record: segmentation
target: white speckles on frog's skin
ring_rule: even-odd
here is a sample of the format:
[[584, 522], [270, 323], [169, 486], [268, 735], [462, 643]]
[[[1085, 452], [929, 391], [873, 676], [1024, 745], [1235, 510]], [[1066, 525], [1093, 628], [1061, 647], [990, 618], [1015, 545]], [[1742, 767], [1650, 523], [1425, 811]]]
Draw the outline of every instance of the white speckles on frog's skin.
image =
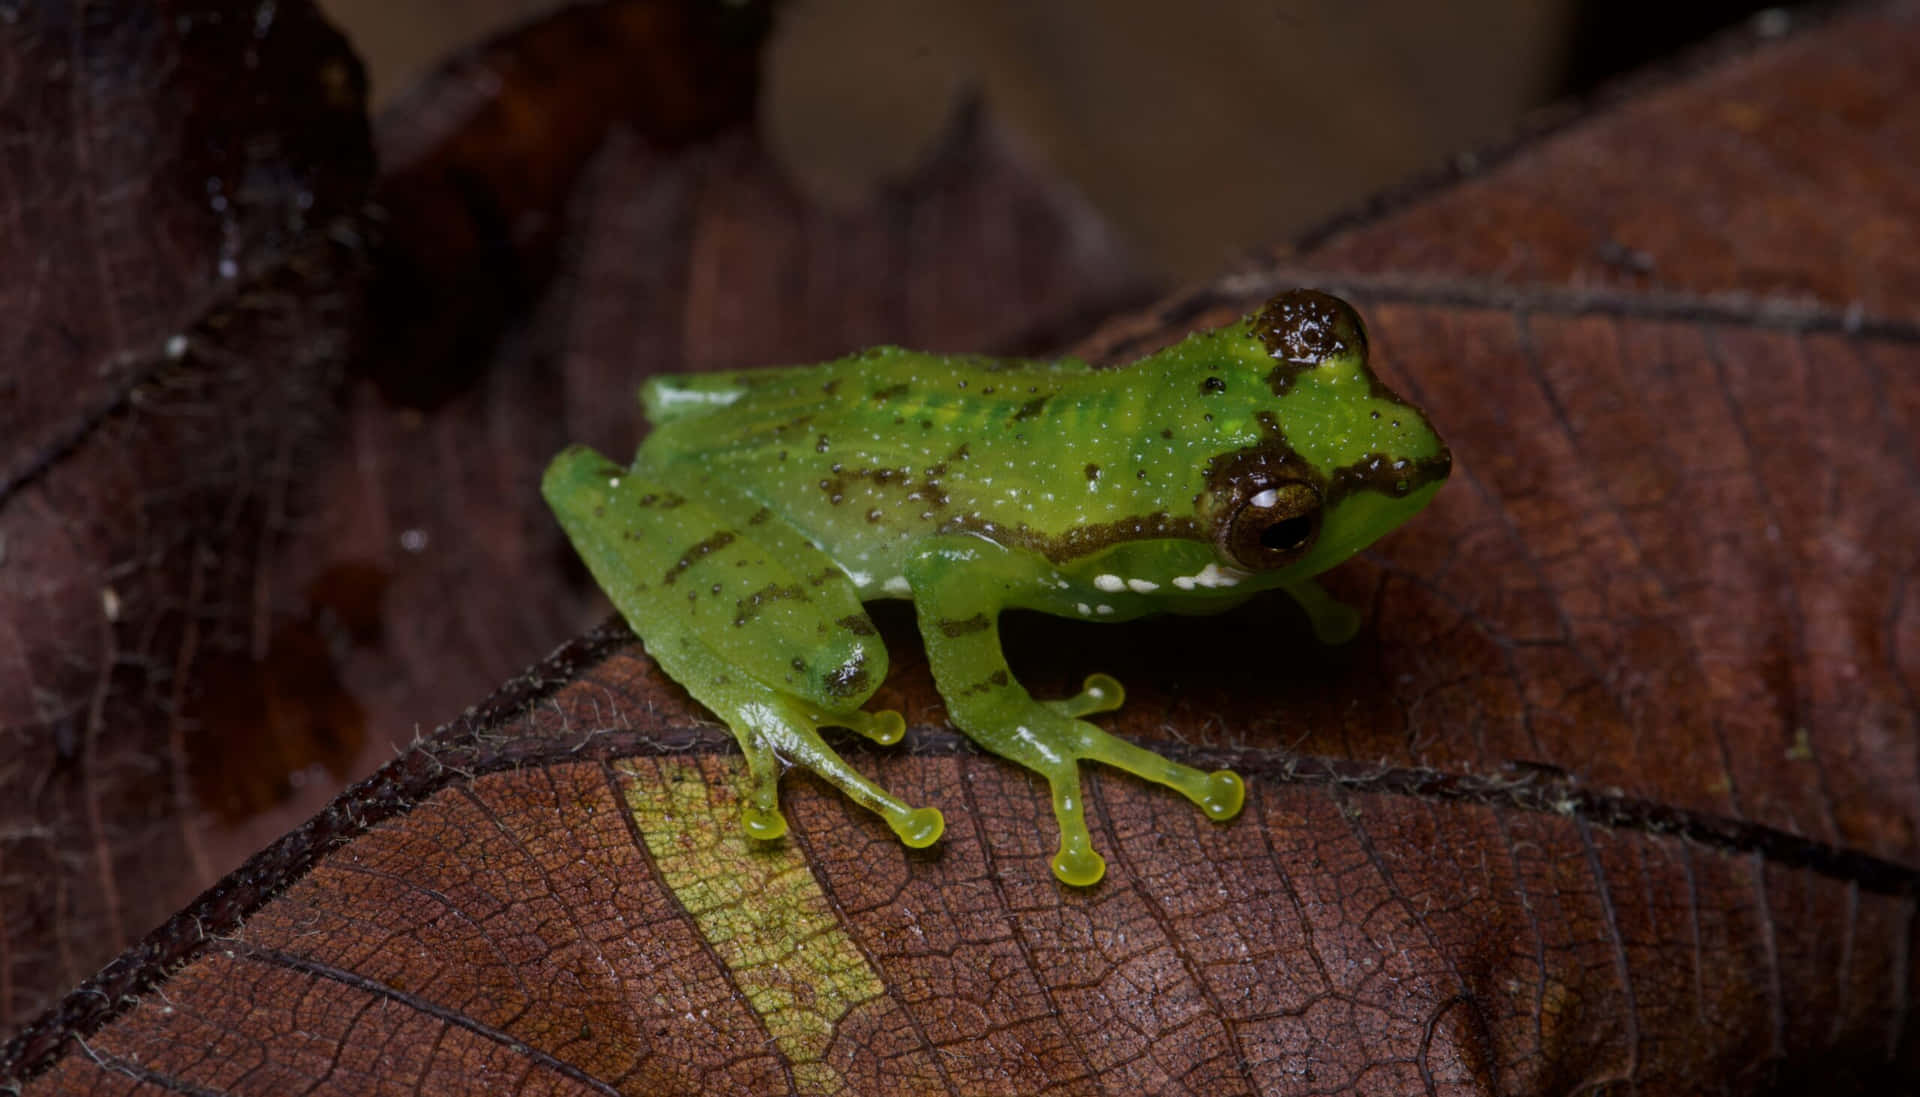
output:
[[888, 593], [899, 595], [906, 595], [911, 593], [911, 587], [907, 579], [903, 576], [894, 576], [885, 581], [882, 589]]
[[1126, 581], [1127, 587], [1135, 593], [1151, 593], [1159, 588], [1159, 584], [1148, 580], [1133, 578]]
[[1114, 607], [1107, 604], [1100, 604], [1095, 607], [1096, 612], [1101, 615], [1107, 615], [1114, 613]]
[[1121, 577], [1111, 574], [1102, 574], [1095, 577], [1094, 584], [1098, 589], [1107, 592], [1118, 592], [1126, 589], [1127, 584]]
[[1076, 604], [1076, 609], [1079, 614], [1083, 616], [1091, 615], [1092, 611], [1091, 607], [1087, 603], [1081, 602]]
[[1191, 590], [1199, 587], [1208, 589], [1235, 586], [1248, 574], [1237, 569], [1223, 568], [1210, 562], [1198, 573], [1188, 576], [1177, 576], [1172, 579], [1173, 585], [1182, 590]]

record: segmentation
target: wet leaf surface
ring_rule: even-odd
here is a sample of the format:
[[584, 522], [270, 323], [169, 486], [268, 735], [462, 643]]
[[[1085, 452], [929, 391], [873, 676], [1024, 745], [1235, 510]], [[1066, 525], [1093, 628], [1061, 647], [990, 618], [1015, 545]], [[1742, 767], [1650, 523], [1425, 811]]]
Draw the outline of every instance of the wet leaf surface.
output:
[[[1037, 695], [1062, 695], [1095, 669], [1126, 682], [1130, 701], [1107, 725], [1191, 761], [1233, 765], [1249, 778], [1247, 812], [1218, 826], [1165, 794], [1107, 774], [1089, 783], [1110, 876], [1087, 891], [1056, 885], [1041, 790], [947, 730], [907, 613], [878, 613], [896, 668], [876, 701], [904, 709], [913, 727], [902, 747], [847, 752], [906, 799], [942, 806], [950, 830], [935, 850], [904, 851], [877, 821], [809, 779], [788, 779], [789, 840], [750, 848], [734, 827], [738, 753], [617, 625], [578, 639], [276, 842], [7, 1048], [7, 1072], [32, 1072], [28, 1092], [1098, 1092], [1881, 1093], [1915, 1088], [1913, 1034], [1920, 613], [1914, 606], [1917, 367], [1913, 249], [1859, 245], [1859, 225], [1902, 231], [1920, 192], [1912, 78], [1920, 37], [1910, 5], [1859, 9], [1775, 43], [1741, 43], [1489, 161], [1096, 334], [1089, 353], [1124, 358], [1304, 281], [1342, 291], [1367, 315], [1379, 370], [1425, 406], [1455, 450], [1455, 478], [1424, 517], [1329, 579], [1370, 621], [1353, 645], [1321, 650], [1286, 604], [1263, 602], [1226, 617], [1103, 628], [1026, 616], [1006, 624], [1016, 670]], [[366, 558], [381, 576], [382, 638], [343, 664], [347, 682], [415, 674], [412, 686], [356, 687], [374, 725], [404, 718], [408, 689], [457, 703], [528, 638], [593, 613], [595, 601], [529, 503], [506, 497], [563, 438], [624, 449], [635, 360], [719, 366], [814, 356], [909, 329], [933, 345], [1011, 345], [1066, 326], [1091, 297], [1086, 228], [1029, 252], [1044, 200], [1016, 219], [999, 199], [1023, 178], [977, 129], [969, 153], [934, 170], [936, 199], [896, 195], [892, 230], [810, 212], [756, 171], [752, 141], [734, 132], [669, 149], [631, 133], [591, 147], [571, 214], [636, 234], [558, 232], [558, 285], [470, 376], [399, 407], [370, 379], [351, 396], [357, 462], [315, 492], [337, 516], [335, 548], [287, 552], [277, 582]], [[930, 273], [904, 224], [949, 229], [982, 265]], [[394, 555], [408, 529], [459, 563], [441, 571]], [[991, 307], [1014, 285], [1033, 306], [1016, 321]], [[996, 255], [1021, 274], [982, 280]]]

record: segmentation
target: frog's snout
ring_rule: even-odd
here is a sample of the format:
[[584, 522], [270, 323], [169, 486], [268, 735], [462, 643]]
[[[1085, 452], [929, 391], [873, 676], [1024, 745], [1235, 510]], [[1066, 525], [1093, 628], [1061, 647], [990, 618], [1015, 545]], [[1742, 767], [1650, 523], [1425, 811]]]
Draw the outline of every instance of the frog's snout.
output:
[[1441, 485], [1450, 476], [1452, 461], [1450, 449], [1442, 443], [1435, 454], [1413, 460], [1410, 469], [1406, 470], [1394, 485], [1394, 494], [1403, 496], [1412, 494], [1424, 488]]

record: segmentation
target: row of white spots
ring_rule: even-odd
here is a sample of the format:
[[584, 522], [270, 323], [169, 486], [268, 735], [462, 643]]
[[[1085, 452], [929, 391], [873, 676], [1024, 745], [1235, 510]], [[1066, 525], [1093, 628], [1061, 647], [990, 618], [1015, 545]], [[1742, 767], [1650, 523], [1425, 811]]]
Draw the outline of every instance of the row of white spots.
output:
[[1103, 591], [1116, 592], [1129, 589], [1137, 593], [1150, 593], [1158, 589], [1159, 584], [1144, 579], [1132, 578], [1123, 579], [1119, 576], [1112, 574], [1103, 574], [1095, 577], [1094, 585]]
[[1221, 568], [1215, 563], [1210, 562], [1199, 572], [1190, 576], [1177, 576], [1172, 579], [1173, 584], [1181, 590], [1192, 590], [1197, 587], [1208, 588], [1230, 587], [1238, 584], [1248, 573], [1229, 568], [1225, 569]]
[[1076, 611], [1083, 616], [1087, 616], [1095, 614], [1108, 615], [1114, 613], [1114, 607], [1107, 604], [1099, 604], [1095, 606], [1082, 602], [1076, 604]]

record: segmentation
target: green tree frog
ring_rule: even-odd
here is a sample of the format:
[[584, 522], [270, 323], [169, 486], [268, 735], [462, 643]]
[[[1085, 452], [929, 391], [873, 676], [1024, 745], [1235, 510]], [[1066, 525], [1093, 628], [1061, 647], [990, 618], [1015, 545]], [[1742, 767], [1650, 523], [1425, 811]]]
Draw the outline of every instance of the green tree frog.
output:
[[1232, 771], [1201, 772], [1107, 733], [1084, 718], [1120, 706], [1120, 684], [1097, 673], [1071, 698], [1038, 701], [1010, 675], [997, 630], [1000, 611], [1014, 607], [1104, 623], [1158, 613], [1213, 614], [1276, 587], [1300, 603], [1324, 643], [1350, 639], [1358, 617], [1311, 580], [1419, 512], [1449, 475], [1450, 454], [1420, 411], [1387, 389], [1370, 371], [1362, 323], [1343, 300], [1301, 289], [1276, 296], [1256, 314], [1115, 369], [1074, 361], [993, 360], [880, 347], [820, 365], [651, 378], [641, 396], [653, 428], [628, 468], [579, 446], [560, 453], [545, 473], [542, 492], [595, 577], [662, 669], [731, 727], [748, 765], [742, 824], [754, 839], [785, 834], [776, 785], [785, 764], [810, 769], [880, 816], [908, 847], [935, 843], [945, 824], [936, 808], [910, 806], [854, 769], [818, 733], [842, 726], [887, 745], [905, 731], [898, 712], [862, 709], [887, 672], [887, 655], [861, 603], [876, 598], [910, 598], [948, 716], [974, 743], [1045, 778], [1060, 836], [1052, 872], [1067, 885], [1092, 885], [1105, 871], [1085, 823], [1079, 764], [1100, 761], [1178, 791], [1216, 821], [1238, 814], [1245, 788]]

